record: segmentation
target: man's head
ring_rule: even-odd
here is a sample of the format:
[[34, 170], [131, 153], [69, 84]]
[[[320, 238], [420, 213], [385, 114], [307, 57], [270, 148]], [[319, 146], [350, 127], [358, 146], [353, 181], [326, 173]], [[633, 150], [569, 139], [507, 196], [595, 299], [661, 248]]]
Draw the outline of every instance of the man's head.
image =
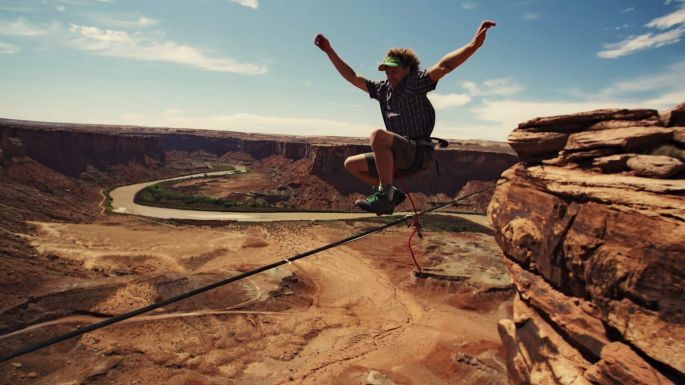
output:
[[409, 73], [418, 70], [420, 62], [419, 58], [413, 50], [409, 48], [391, 48], [387, 53], [383, 63], [379, 64], [378, 71], [385, 71], [388, 81], [394, 86], [398, 85]]

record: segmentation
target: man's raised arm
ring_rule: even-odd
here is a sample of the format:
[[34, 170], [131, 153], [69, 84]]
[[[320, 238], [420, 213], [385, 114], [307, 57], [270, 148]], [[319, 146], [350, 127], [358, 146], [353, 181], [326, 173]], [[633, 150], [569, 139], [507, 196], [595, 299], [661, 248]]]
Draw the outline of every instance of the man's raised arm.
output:
[[365, 78], [356, 74], [356, 72], [347, 64], [342, 60], [331, 46], [329, 40], [321, 34], [318, 34], [315, 39], [315, 43], [321, 50], [325, 52], [340, 74], [349, 82], [366, 92], [368, 91]]
[[481, 47], [485, 40], [486, 34], [488, 29], [496, 25], [495, 21], [483, 21], [478, 30], [474, 38], [470, 43], [459, 49], [451, 52], [446, 55], [435, 65], [428, 70], [428, 74], [433, 82], [437, 82], [441, 78], [462, 64]]

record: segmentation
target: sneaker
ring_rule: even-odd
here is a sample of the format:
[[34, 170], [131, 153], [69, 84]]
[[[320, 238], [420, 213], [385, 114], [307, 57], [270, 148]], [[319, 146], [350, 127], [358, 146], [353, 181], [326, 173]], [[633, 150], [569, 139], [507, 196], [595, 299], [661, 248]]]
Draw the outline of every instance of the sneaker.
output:
[[394, 210], [395, 204], [387, 199], [385, 192], [381, 191], [377, 191], [373, 193], [373, 194], [366, 198], [355, 201], [355, 204], [362, 209], [366, 211], [375, 213], [378, 215], [388, 214], [392, 214]]
[[[406, 199], [406, 195], [399, 189], [393, 186], [394, 191], [395, 190], [393, 199], [392, 203], [396, 206], [400, 204]], [[372, 186], [373, 193], [379, 192], [381, 187], [377, 185], [373, 185], [375, 186]]]

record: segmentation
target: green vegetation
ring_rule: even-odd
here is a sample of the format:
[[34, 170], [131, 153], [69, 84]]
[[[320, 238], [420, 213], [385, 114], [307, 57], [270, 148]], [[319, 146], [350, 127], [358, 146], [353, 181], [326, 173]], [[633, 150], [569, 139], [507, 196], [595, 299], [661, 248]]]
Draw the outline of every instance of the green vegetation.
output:
[[158, 183], [147, 187], [137, 193], [134, 199], [135, 203], [163, 207], [182, 208], [189, 209], [219, 211], [238, 211], [242, 209], [251, 211], [272, 209], [268, 205], [252, 204], [245, 204], [244, 202], [194, 195], [190, 195], [168, 190], [164, 186], [165, 183]]

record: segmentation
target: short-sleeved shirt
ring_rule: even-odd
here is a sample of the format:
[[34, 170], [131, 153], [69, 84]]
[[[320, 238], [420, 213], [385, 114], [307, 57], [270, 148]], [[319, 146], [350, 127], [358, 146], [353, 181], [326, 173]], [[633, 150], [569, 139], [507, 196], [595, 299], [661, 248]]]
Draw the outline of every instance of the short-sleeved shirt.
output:
[[437, 83], [432, 80], [426, 70], [410, 72], [395, 90], [388, 80], [380, 81], [367, 80], [366, 86], [371, 98], [378, 100], [386, 129], [397, 134], [413, 139], [429, 137], [435, 125], [435, 110], [426, 95], [430, 91], [434, 90]]

